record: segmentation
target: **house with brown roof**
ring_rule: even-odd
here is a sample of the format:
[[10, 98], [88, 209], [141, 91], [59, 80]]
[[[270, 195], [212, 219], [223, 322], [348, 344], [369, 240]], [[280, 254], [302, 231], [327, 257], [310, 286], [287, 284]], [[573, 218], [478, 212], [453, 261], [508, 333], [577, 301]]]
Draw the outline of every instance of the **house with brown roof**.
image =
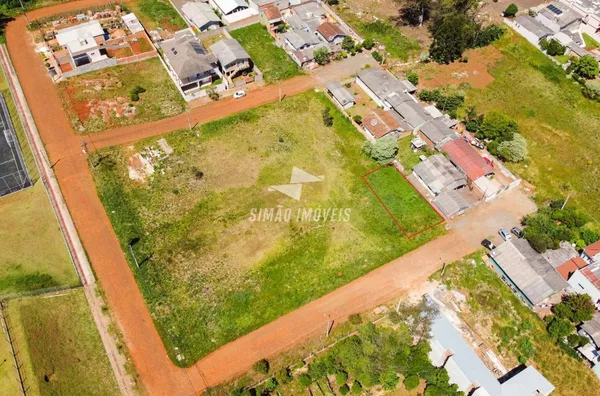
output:
[[265, 23], [268, 28], [272, 30], [276, 29], [279, 25], [283, 23], [284, 19], [282, 14], [278, 7], [274, 4], [270, 4], [265, 7], [261, 9], [261, 17]]
[[379, 139], [385, 136], [392, 136], [396, 138], [400, 138], [403, 131], [406, 131], [407, 125], [393, 117], [391, 111], [387, 111], [377, 108], [362, 120], [362, 127], [367, 132], [375, 139]]
[[341, 44], [346, 35], [343, 31], [338, 25], [331, 22], [325, 22], [318, 26], [316, 30], [318, 35], [325, 41], [329, 43], [337, 44]]

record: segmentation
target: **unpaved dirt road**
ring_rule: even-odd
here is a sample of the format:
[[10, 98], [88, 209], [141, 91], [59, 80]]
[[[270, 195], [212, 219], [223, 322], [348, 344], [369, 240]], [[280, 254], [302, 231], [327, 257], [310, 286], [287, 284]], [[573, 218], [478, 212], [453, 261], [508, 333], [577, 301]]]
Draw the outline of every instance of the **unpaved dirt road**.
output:
[[[482, 205], [461, 218], [460, 231], [451, 231], [446, 235], [295, 311], [213, 352], [188, 369], [178, 368], [170, 361], [118, 241], [96, 192], [93, 180], [80, 146], [82, 138], [74, 134], [70, 123], [62, 109], [56, 88], [49, 78], [39, 56], [34, 53], [23, 17], [9, 24], [7, 30], [8, 47], [28, 102], [54, 168], [67, 204], [90, 260], [116, 318], [144, 386], [150, 395], [188, 395], [201, 393], [207, 387], [223, 382], [248, 369], [255, 361], [278, 353], [324, 329], [326, 313], [336, 322], [345, 320], [348, 315], [369, 308], [398, 295], [426, 277], [445, 262], [457, 260], [477, 248], [477, 241], [494, 233], [496, 225], [509, 226], [535, 207], [516, 189], [493, 202]], [[118, 129], [94, 136], [95, 145], [103, 147], [132, 141], [188, 126], [186, 114], [146, 125]], [[204, 122], [278, 99], [279, 87], [271, 86], [253, 92], [245, 100], [227, 100], [191, 110], [193, 122]], [[63, 4], [27, 13], [30, 19], [109, 2], [105, 0], [87, 0]], [[284, 93], [291, 95], [309, 89], [328, 77], [300, 76], [284, 83]], [[478, 216], [497, 217], [498, 221], [476, 222]]]

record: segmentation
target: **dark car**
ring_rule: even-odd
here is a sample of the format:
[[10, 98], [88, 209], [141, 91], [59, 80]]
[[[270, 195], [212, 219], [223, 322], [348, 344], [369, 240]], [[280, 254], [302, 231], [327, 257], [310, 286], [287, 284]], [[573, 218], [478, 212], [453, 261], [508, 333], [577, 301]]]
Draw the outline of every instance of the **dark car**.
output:
[[522, 238], [523, 236], [522, 230], [517, 227], [513, 227], [511, 230], [512, 233], [518, 238]]
[[487, 239], [484, 239], [481, 243], [482, 245], [490, 250], [492, 250], [496, 248], [496, 247], [492, 242]]

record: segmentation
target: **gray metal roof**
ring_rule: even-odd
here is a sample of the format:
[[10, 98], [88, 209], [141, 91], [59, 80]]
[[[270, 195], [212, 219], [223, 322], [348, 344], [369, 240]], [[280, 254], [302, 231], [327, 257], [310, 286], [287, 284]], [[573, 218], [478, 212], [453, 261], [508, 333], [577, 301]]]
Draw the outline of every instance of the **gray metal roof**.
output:
[[541, 255], [555, 268], [557, 268], [568, 260], [579, 256], [579, 254], [575, 248], [567, 241], [561, 241], [559, 249], [552, 250], [548, 250]]
[[440, 119], [433, 119], [420, 126], [420, 131], [430, 140], [436, 145], [445, 143], [447, 141], [457, 136], [457, 134], [451, 129]]
[[181, 10], [188, 19], [201, 30], [206, 27], [213, 25], [220, 24], [220, 20], [213, 10], [211, 6], [205, 3], [195, 2], [186, 2], [181, 8]]
[[400, 82], [410, 94], [416, 91], [417, 89], [410, 81], [406, 80], [400, 80]]
[[300, 29], [293, 29], [283, 34], [283, 37], [288, 40], [295, 49], [299, 49], [303, 47], [303, 46], [312, 45], [316, 38], [315, 38], [308, 32], [304, 30]]
[[395, 78], [391, 74], [384, 70], [379, 68], [368, 68], [360, 71], [357, 75], [360, 80], [382, 100], [386, 100], [390, 94], [395, 93], [401, 96], [405, 89], [403, 85]]
[[523, 15], [517, 17], [514, 21], [535, 35], [539, 40], [553, 33], [550, 29], [545, 26], [540, 22], [532, 17], [528, 15]]
[[585, 331], [593, 340], [597, 347], [600, 347], [600, 313], [595, 313], [592, 320], [582, 323], [581, 329]]
[[302, 19], [297, 15], [291, 15], [286, 17], [286, 20], [289, 25], [292, 29], [303, 29], [304, 25]]
[[516, 239], [502, 243], [492, 251], [491, 257], [502, 269], [511, 280], [529, 300], [532, 304], [536, 305], [557, 292], [566, 288], [568, 284], [544, 257], [533, 249], [525, 239]]
[[207, 72], [215, 68], [217, 63], [217, 59], [215, 55], [209, 54], [192, 32], [187, 29], [177, 33], [173, 39], [163, 41], [159, 44], [171, 66], [180, 79], [190, 78], [198, 74]]
[[429, 157], [415, 166], [412, 171], [435, 193], [438, 194], [445, 190], [453, 190], [459, 187], [467, 185], [467, 181], [465, 175], [457, 168], [442, 154], [436, 154]]
[[401, 115], [408, 124], [413, 128], [417, 128], [425, 124], [427, 121], [432, 119], [429, 115], [425, 114], [422, 107], [417, 103], [413, 101], [406, 101], [397, 106], [393, 107], [396, 112]]
[[[561, 2], [553, 2], [542, 9], [537, 13], [542, 15], [548, 19], [558, 24], [561, 29], [573, 23], [574, 22], [583, 18], [582, 14], [565, 4]], [[561, 12], [558, 15], [549, 8], [553, 8], [552, 7], [559, 10]]]
[[316, 17], [321, 17], [326, 15], [325, 9], [315, 2], [310, 2], [294, 7], [294, 12], [304, 20], [308, 19], [312, 19]]
[[248, 54], [238, 41], [234, 39], [225, 39], [220, 41], [219, 41], [210, 46], [211, 52], [215, 54], [222, 66], [226, 66], [234, 62], [242, 60], [242, 61], [251, 59]]
[[471, 207], [471, 204], [464, 199], [456, 190], [447, 190], [440, 194], [434, 199], [432, 201], [436, 206], [445, 216], [450, 218]]
[[350, 103], [354, 103], [355, 101], [353, 96], [338, 82], [330, 82], [326, 87], [329, 91], [340, 104], [344, 106]]
[[590, 52], [573, 42], [570, 43], [566, 46], [571, 50], [577, 55], [581, 57], [585, 55], [590, 55]]
[[475, 394], [487, 394], [491, 396], [518, 396], [548, 395], [556, 388], [532, 366], [528, 367], [501, 384], [483, 362], [458, 331], [443, 313], [439, 312], [433, 321], [430, 332], [432, 349], [429, 355], [433, 363], [438, 365], [445, 360], [450, 378], [450, 382], [459, 384], [459, 390], [468, 393], [473, 387], [473, 383], [478, 385], [486, 392], [476, 391]]

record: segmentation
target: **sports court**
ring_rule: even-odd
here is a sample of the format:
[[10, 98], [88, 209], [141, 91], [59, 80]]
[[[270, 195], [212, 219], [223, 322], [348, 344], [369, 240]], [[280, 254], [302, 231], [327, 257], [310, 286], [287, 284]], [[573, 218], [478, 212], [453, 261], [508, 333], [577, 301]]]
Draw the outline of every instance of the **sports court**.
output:
[[13, 193], [25, 188], [30, 187], [32, 183], [24, 162], [22, 154], [4, 97], [0, 94], [0, 197]]

